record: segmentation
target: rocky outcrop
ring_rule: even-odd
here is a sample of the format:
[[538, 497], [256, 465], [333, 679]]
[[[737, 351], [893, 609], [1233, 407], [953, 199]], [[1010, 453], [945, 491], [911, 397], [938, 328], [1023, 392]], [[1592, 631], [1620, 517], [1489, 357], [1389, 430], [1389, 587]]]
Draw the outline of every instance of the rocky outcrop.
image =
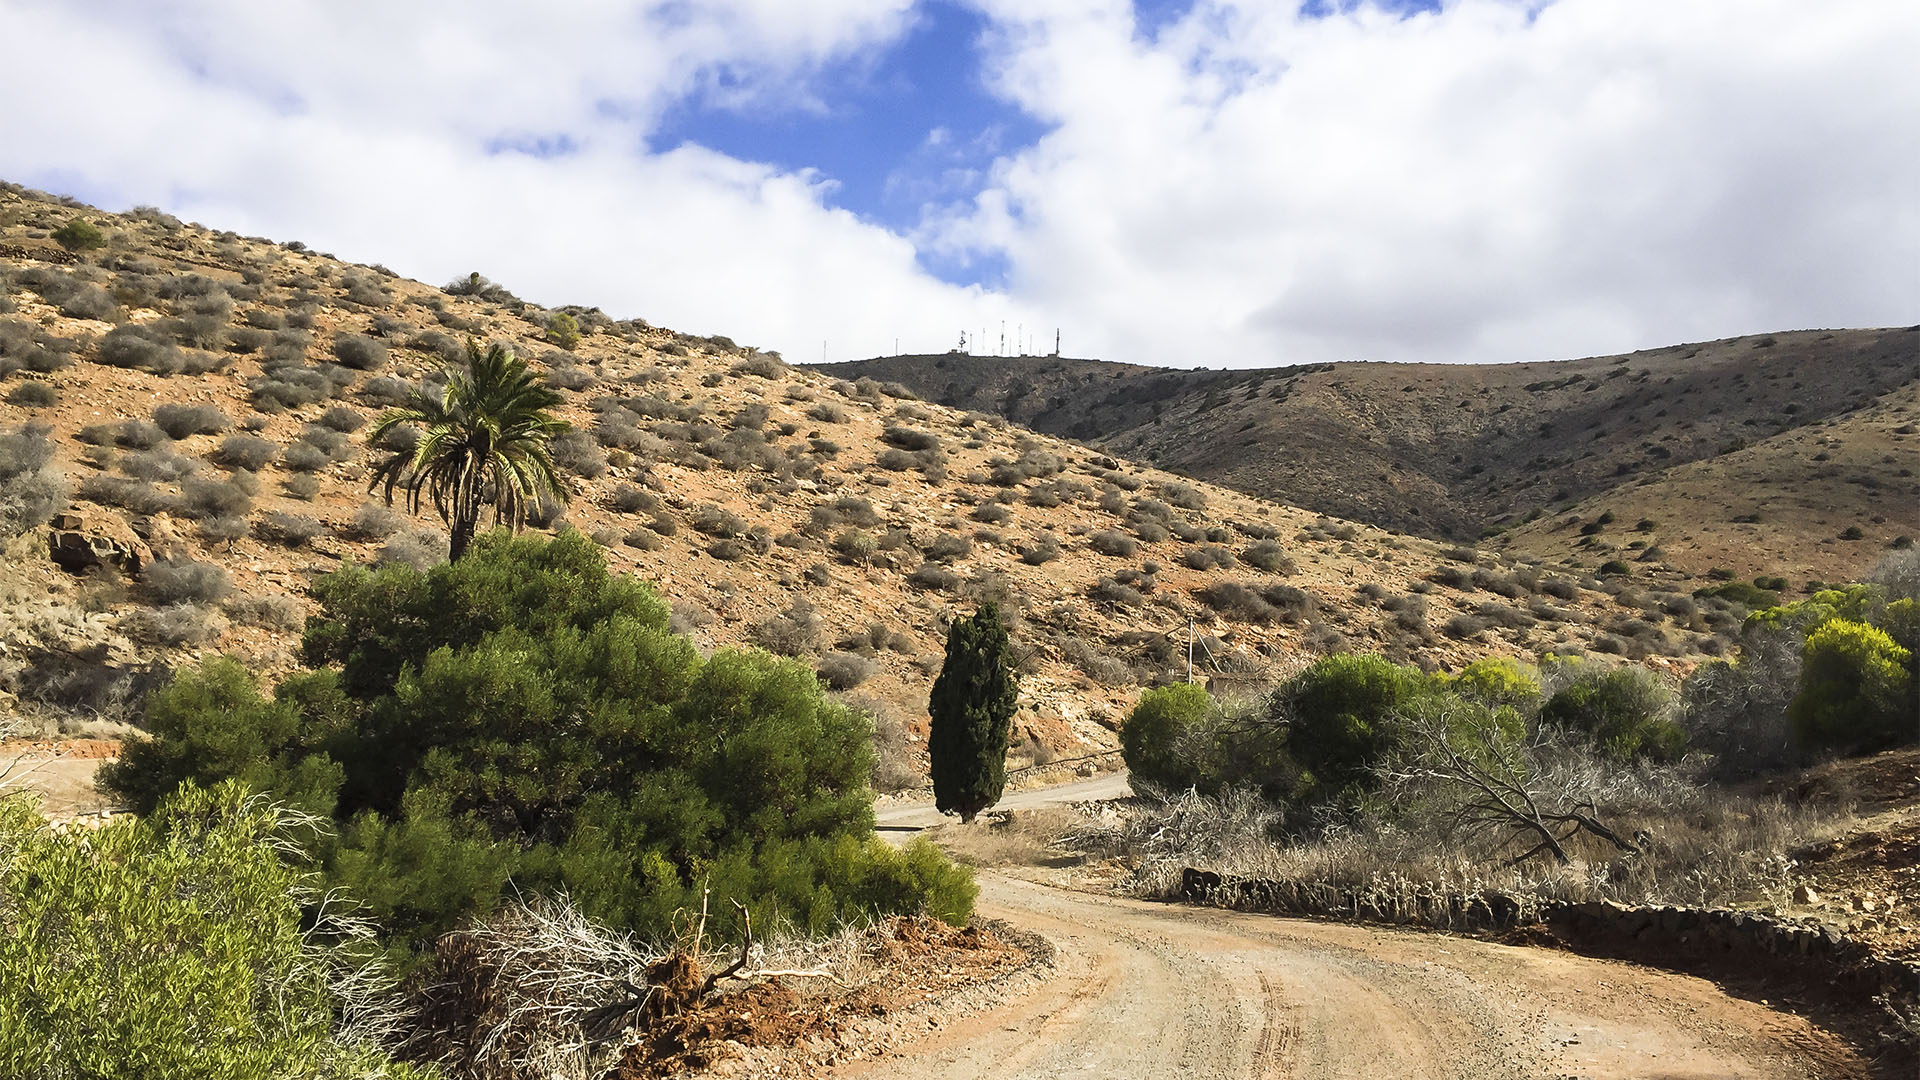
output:
[[55, 516], [49, 524], [49, 557], [57, 564], [71, 572], [78, 573], [101, 566], [112, 566], [127, 577], [138, 578], [153, 561], [153, 550], [125, 521], [110, 513], [94, 510], [68, 510]]

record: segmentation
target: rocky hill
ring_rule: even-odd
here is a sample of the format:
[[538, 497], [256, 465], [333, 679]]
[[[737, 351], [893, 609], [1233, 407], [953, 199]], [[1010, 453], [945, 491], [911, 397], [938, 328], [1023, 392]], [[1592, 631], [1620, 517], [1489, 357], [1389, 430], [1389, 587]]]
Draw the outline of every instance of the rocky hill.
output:
[[[1675, 568], [1697, 573], [1724, 566], [1831, 580], [1859, 574], [1899, 536], [1920, 533], [1919, 436], [1920, 328], [1779, 333], [1578, 360], [1506, 365], [1329, 364], [1292, 368], [1174, 371], [1052, 357], [907, 356], [823, 366], [831, 374], [899, 382], [933, 401], [991, 413], [1193, 477], [1316, 511], [1426, 535], [1469, 539], [1532, 521], [1596, 516], [1617, 502], [1616, 516], [1655, 517], [1666, 525], [1658, 540]], [[1537, 554], [1580, 559], [1552, 525], [1523, 528], [1514, 545]], [[1867, 535], [1853, 547], [1822, 544], [1851, 524]], [[1721, 526], [1758, 513], [1762, 528], [1730, 531]]]
[[[566, 505], [544, 508], [540, 528], [576, 528], [603, 544], [612, 566], [656, 583], [684, 629], [709, 648], [756, 644], [812, 664], [832, 686], [879, 714], [891, 783], [910, 782], [947, 619], [990, 597], [1011, 611], [1026, 667], [1018, 756], [1029, 762], [1112, 747], [1114, 722], [1143, 683], [1185, 675], [1190, 632], [1199, 674], [1247, 686], [1326, 650], [1352, 646], [1450, 668], [1482, 654], [1593, 650], [1682, 665], [1723, 648], [1742, 611], [1728, 603], [1680, 604], [1686, 581], [1656, 566], [1606, 579], [1528, 557], [1454, 547], [1201, 483], [994, 418], [919, 400], [900, 385], [786, 366], [776, 354], [573, 307], [582, 339], [554, 333], [553, 314], [477, 276], [439, 288], [286, 244], [184, 224], [155, 209], [111, 215], [10, 186], [0, 203], [0, 508], [61, 512], [10, 540], [0, 571], [0, 707], [70, 732], [138, 715], [131, 703], [171, 666], [217, 651], [237, 654], [265, 674], [291, 664], [312, 578], [354, 560], [430, 563], [446, 550], [437, 519], [410, 519], [368, 499], [369, 462], [406, 444], [365, 445], [367, 422], [439, 371], [471, 339], [503, 342], [538, 361], [575, 428], [555, 446], [572, 492]], [[1185, 467], [1175, 432], [1243, 412], [1257, 424], [1292, 397], [1342, 400], [1348, 389], [1321, 371], [1216, 376], [1207, 391], [1105, 443]], [[1661, 381], [1645, 364], [1584, 362], [1533, 378], [1580, 376], [1608, 393]], [[1893, 378], [1902, 337], [1864, 335], [1855, 365]], [[78, 216], [98, 226], [104, 246], [72, 254], [51, 235]], [[1800, 408], [1829, 416], [1848, 404], [1805, 377]], [[1400, 411], [1437, 410], [1419, 376], [1391, 375], [1412, 385]], [[1571, 383], [1553, 390], [1488, 392], [1579, 396]], [[1749, 373], [1756, 394], [1776, 380]]]

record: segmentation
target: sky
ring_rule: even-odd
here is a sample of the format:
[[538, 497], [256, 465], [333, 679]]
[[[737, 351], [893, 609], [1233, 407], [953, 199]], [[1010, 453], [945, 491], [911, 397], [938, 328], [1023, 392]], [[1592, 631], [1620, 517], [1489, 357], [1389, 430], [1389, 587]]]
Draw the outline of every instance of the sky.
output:
[[0, 37], [17, 44], [0, 70], [0, 177], [119, 210], [146, 203], [219, 229], [292, 241], [438, 284], [476, 269], [537, 304], [581, 303], [697, 334], [723, 334], [802, 362], [951, 349], [965, 332], [975, 352], [1051, 351], [1056, 330], [1065, 354], [1178, 367], [1244, 367], [1345, 360], [1503, 362], [1594, 355], [1772, 330], [1920, 323], [1920, 2], [1896, 0], [592, 0], [541, 5], [493, 0], [0, 0]]

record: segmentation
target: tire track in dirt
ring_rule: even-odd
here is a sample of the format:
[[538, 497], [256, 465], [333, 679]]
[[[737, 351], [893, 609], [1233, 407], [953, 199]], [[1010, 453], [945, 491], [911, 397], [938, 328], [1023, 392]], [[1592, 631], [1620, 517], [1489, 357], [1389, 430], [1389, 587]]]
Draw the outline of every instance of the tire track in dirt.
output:
[[1144, 1080], [1388, 1077], [1394, 1080], [1567, 1077], [1594, 1080], [1658, 1077], [1664, 1080], [1849, 1080], [1867, 1075], [1863, 1063], [1845, 1042], [1801, 1018], [1727, 996], [1704, 980], [1560, 953], [1429, 934], [1276, 918], [1071, 892], [983, 871], [981, 911], [1048, 936], [1058, 949], [1056, 976], [1023, 999], [954, 1023], [885, 1057], [842, 1066], [829, 1075], [927, 1078], [1138, 1078]]

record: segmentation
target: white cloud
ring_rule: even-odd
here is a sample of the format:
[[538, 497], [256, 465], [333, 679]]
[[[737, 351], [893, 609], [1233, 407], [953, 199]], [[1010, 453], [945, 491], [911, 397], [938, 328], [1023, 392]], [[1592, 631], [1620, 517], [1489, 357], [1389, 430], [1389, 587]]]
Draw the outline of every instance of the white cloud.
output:
[[1508, 360], [1584, 354], [1770, 329], [1912, 322], [1920, 289], [1920, 66], [1920, 7], [1905, 0], [1564, 0], [1548, 5], [1490, 0], [1453, 0], [1440, 13], [1402, 19], [1367, 5], [1318, 21], [1261, 1], [1205, 0], [1152, 43], [1136, 38], [1128, 4], [1098, 0], [988, 0], [1003, 26], [997, 86], [1059, 127], [1038, 146], [1007, 162], [977, 204], [931, 225], [927, 244], [1005, 248], [1017, 295], [1063, 315], [1104, 356], [1175, 363], [1267, 363], [1350, 358]]
[[[653, 153], [644, 142], [664, 110], [690, 97], [745, 108], [817, 108], [811, 77], [828, 63], [889, 47], [913, 20], [910, 0], [743, 0], [547, 6], [494, 2], [307, 3], [0, 0], [0, 29], [15, 43], [0, 78], [0, 177], [75, 189], [114, 207], [149, 201], [218, 227], [293, 239], [434, 281], [479, 269], [535, 301], [586, 303], [817, 359], [823, 339], [835, 358], [948, 345], [958, 327], [1064, 326], [1069, 353], [1182, 365], [1263, 364], [1350, 358], [1501, 360], [1590, 353], [1777, 328], [1912, 323], [1920, 285], [1920, 68], [1920, 6], [1905, 0], [1583, 0], [1450, 0], [1442, 12], [1403, 20], [1363, 3], [1336, 17], [1309, 20], [1269, 0], [1208, 0], [1146, 41], [1123, 0], [976, 0], [990, 18], [991, 85], [1054, 128], [1038, 145], [1000, 159], [978, 196], [945, 206], [904, 237], [825, 204], [833, 178], [736, 160], [694, 147]], [[899, 181], [936, 203], [979, 186], [977, 175], [923, 170], [943, 149], [932, 139]], [[927, 275], [915, 256], [1008, 267], [1005, 291], [956, 288]], [[563, 140], [569, 152], [546, 157], [488, 148]]]
[[[35, 41], [0, 72], [0, 132], [0, 177], [70, 186], [114, 208], [149, 202], [216, 227], [294, 240], [437, 282], [477, 269], [544, 304], [581, 303], [817, 359], [825, 340], [836, 360], [888, 351], [897, 336], [930, 349], [950, 344], [955, 327], [1018, 310], [1007, 298], [941, 283], [919, 270], [911, 242], [822, 204], [830, 179], [727, 158], [695, 147], [649, 153], [643, 142], [662, 109], [692, 94], [745, 107], [805, 107], [807, 77], [825, 62], [889, 42], [911, 18], [909, 0], [826, 0], [798, 8], [782, 0], [577, 6], [563, 18], [519, 4], [76, 4], [0, 1], [0, 21], [14, 41]], [[542, 156], [488, 147], [565, 136], [572, 152]]]

